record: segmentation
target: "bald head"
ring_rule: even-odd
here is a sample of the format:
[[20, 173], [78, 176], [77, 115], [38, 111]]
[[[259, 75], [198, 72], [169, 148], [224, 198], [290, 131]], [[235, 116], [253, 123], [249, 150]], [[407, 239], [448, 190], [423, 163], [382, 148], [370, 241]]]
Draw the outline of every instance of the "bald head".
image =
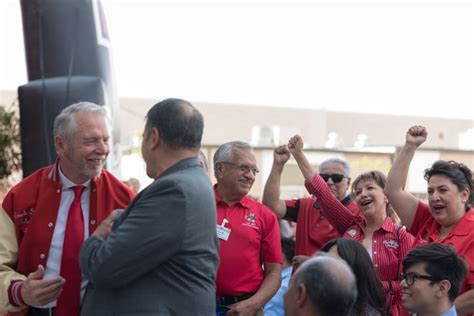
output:
[[[343, 287], [349, 287], [356, 284], [356, 280], [354, 275], [351, 269], [348, 264], [344, 261], [336, 257], [321, 253], [315, 257], [305, 262], [301, 267], [304, 270], [312, 271], [310, 270], [319, 270], [325, 274], [337, 284], [341, 285]], [[305, 267], [305, 263], [308, 263], [309, 266]]]
[[327, 254], [321, 254], [305, 262], [299, 267], [290, 284], [294, 292], [289, 291], [290, 296], [293, 292], [297, 297], [299, 292], [303, 293], [307, 298], [303, 300], [298, 300], [298, 298], [285, 300], [285, 305], [296, 304], [301, 306], [284, 306], [288, 316], [304, 314], [303, 310], [311, 310], [318, 315], [345, 316], [350, 314], [357, 297], [357, 289], [355, 276], [350, 268], [345, 261]]

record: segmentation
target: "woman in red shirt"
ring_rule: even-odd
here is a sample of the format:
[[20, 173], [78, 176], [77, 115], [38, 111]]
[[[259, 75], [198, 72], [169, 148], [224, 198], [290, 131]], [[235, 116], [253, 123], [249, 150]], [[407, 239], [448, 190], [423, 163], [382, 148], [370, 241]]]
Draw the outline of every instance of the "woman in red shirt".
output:
[[380, 171], [371, 171], [358, 176], [352, 185], [352, 193], [363, 217], [354, 214], [334, 197], [322, 176], [329, 176], [333, 177], [338, 175], [320, 175], [314, 172], [313, 168], [306, 158], [303, 152], [303, 141], [299, 135], [290, 138], [288, 146], [306, 180], [306, 186], [309, 192], [317, 197], [322, 206], [323, 214], [328, 220], [343, 237], [353, 239], [361, 243], [367, 250], [383, 284], [390, 310], [390, 315], [399, 316], [401, 309], [400, 269], [402, 260], [411, 248], [414, 240], [413, 236], [408, 233], [405, 228], [395, 223], [389, 215], [393, 212], [383, 191], [386, 178]]
[[416, 238], [414, 246], [421, 244], [436, 242], [452, 245], [459, 255], [463, 256], [469, 264], [470, 268], [460, 294], [455, 300], [455, 304], [458, 315], [474, 314], [474, 308], [474, 242], [474, 215], [471, 208], [473, 183], [471, 170], [464, 165], [453, 161], [436, 161], [431, 168], [425, 170], [424, 176], [428, 183], [428, 205], [420, 201], [416, 197], [403, 190], [407, 178], [409, 166], [414, 156], [416, 149], [427, 139], [427, 131], [425, 127], [419, 126], [412, 126], [406, 134], [406, 142], [395, 160], [389, 173], [385, 193], [404, 224]]

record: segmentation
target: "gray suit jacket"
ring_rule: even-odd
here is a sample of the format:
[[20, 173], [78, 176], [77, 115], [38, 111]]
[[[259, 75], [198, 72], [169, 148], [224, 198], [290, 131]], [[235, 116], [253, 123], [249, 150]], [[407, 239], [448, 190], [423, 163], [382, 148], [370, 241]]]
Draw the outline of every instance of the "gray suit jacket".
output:
[[85, 277], [90, 281], [82, 304], [81, 315], [85, 316], [130, 315], [140, 316], [151, 315], [215, 315], [215, 279], [218, 262], [218, 243], [216, 235], [216, 207], [210, 180], [201, 168], [197, 158], [189, 158], [181, 161], [170, 168], [135, 198], [124, 213], [115, 223], [112, 232], [106, 241], [97, 237], [92, 237], [85, 241], [80, 251], [80, 264]]

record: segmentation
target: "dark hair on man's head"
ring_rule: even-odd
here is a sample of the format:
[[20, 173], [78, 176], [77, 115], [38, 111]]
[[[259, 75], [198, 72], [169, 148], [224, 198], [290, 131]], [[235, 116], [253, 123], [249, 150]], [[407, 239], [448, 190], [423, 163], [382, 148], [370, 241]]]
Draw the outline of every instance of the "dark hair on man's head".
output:
[[293, 240], [293, 239], [282, 237], [281, 239], [282, 251], [285, 257], [286, 261], [290, 264], [292, 263], [292, 260], [295, 255], [295, 243]]
[[421, 245], [411, 250], [404, 258], [402, 264], [404, 272], [414, 265], [420, 263], [426, 263], [426, 272], [436, 280], [438, 281], [447, 280], [451, 283], [451, 287], [449, 291], [449, 299], [452, 303], [459, 293], [461, 285], [465, 278], [467, 273], [467, 265], [463, 258], [456, 254], [456, 252], [452, 246], [438, 243], [431, 243], [433, 244]]
[[357, 282], [358, 297], [357, 298], [352, 315], [365, 315], [369, 306], [376, 310], [383, 316], [386, 312], [386, 302], [382, 284], [376, 272], [370, 257], [366, 249], [358, 242], [351, 239], [337, 238], [327, 242], [320, 250], [326, 252], [336, 245], [339, 256], [348, 263], [355, 275]]
[[469, 191], [469, 197], [465, 204], [466, 212], [469, 208], [469, 207], [473, 201], [473, 183], [472, 172], [466, 165], [452, 161], [437, 160], [439, 161], [434, 162], [431, 168], [425, 169], [424, 176], [425, 180], [429, 181], [433, 175], [441, 175], [447, 177], [455, 185], [456, 185], [459, 191], [462, 191], [467, 188]]
[[312, 304], [320, 315], [341, 316], [346, 316], [350, 314], [357, 297], [356, 279], [349, 266], [342, 260], [336, 257], [328, 255], [318, 255], [303, 263], [298, 269], [295, 275], [295, 286], [299, 286], [299, 284], [304, 284]]
[[154, 105], [148, 112], [146, 126], [148, 128], [156, 128], [159, 132], [162, 139], [166, 145], [175, 150], [190, 149], [200, 149], [204, 125], [203, 115], [189, 102], [181, 99], [176, 99], [170, 98], [162, 101]]

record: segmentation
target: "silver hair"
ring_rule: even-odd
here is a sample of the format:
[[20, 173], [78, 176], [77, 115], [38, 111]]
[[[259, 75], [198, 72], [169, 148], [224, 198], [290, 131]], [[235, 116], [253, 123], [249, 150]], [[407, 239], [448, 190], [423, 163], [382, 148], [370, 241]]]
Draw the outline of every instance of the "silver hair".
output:
[[105, 120], [107, 117], [107, 113], [106, 109], [102, 106], [89, 102], [79, 102], [74, 104], [70, 105], [62, 110], [60, 114], [55, 118], [54, 123], [54, 127], [53, 132], [55, 137], [60, 136], [65, 138], [69, 138], [74, 131], [77, 125], [73, 114], [80, 112], [92, 113], [96, 113], [101, 115]]
[[231, 162], [232, 158], [232, 153], [234, 148], [252, 149], [251, 145], [245, 142], [241, 141], [233, 141], [222, 144], [219, 148], [218, 148], [213, 157], [213, 162], [214, 166], [219, 162]]
[[320, 171], [330, 166], [330, 165], [337, 164], [341, 165], [343, 168], [343, 170], [344, 176], [349, 177], [351, 173], [351, 168], [348, 162], [340, 158], [331, 158], [324, 160], [319, 166], [319, 171]]

